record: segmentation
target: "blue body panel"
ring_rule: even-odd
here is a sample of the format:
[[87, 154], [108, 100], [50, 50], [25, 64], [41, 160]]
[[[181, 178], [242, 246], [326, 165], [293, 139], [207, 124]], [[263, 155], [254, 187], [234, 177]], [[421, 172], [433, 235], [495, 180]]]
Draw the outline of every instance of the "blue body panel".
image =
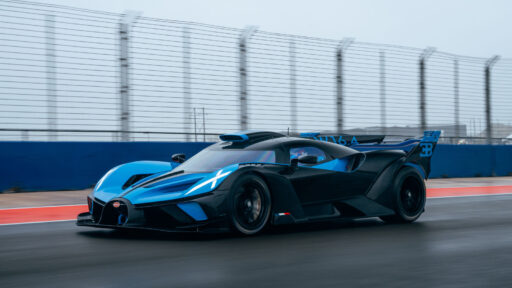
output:
[[[121, 197], [128, 200], [134, 205], [169, 201], [204, 194], [215, 190], [226, 178], [230, 174], [238, 169], [238, 164], [231, 165], [210, 173], [197, 173], [170, 175], [166, 180], [165, 174], [170, 171], [172, 166], [177, 166], [169, 163], [161, 162], [141, 161], [121, 165], [110, 170], [97, 184], [93, 192], [94, 197], [104, 202], [108, 202], [114, 198]], [[194, 202], [178, 203], [178, 206], [181, 210], [197, 221], [203, 221], [208, 219], [206, 215], [199, 204]], [[145, 178], [125, 189], [122, 189], [123, 184], [132, 176], [138, 174], [149, 174], [154, 172], [155, 174]], [[136, 186], [159, 176], [164, 177], [163, 180], [137, 187]], [[118, 222], [124, 220], [119, 218]]]
[[336, 159], [317, 165], [311, 167], [317, 169], [332, 170], [330, 171], [344, 172], [347, 170], [347, 166], [348, 160], [345, 158], [341, 159]]
[[[140, 204], [169, 201], [178, 199], [207, 193], [216, 189], [228, 175], [237, 170], [239, 166], [238, 164], [231, 165], [210, 173], [190, 173], [169, 175], [167, 179], [165, 175], [180, 164], [175, 163], [152, 161], [138, 161], [117, 166], [113, 168], [104, 175], [97, 184], [93, 191], [94, 198], [104, 202], [108, 202], [115, 198], [120, 197], [126, 199], [135, 205]], [[208, 219], [206, 215], [199, 204], [194, 202], [188, 202], [184, 203], [178, 203], [178, 207], [184, 212], [197, 221], [204, 221]], [[144, 178], [124, 189], [123, 186], [132, 176], [141, 174], [154, 174]], [[118, 225], [127, 219], [121, 214], [118, 220]], [[151, 180], [158, 177], [163, 177], [153, 183], [151, 183]]]
[[209, 174], [206, 173], [200, 173], [196, 174], [183, 174], [174, 176], [164, 181], [137, 188], [122, 197], [134, 204], [139, 204], [174, 200], [183, 196], [184, 191], [197, 182], [201, 180]]
[[199, 204], [194, 202], [187, 202], [183, 203], [178, 203], [177, 206], [183, 211], [193, 218], [194, 220], [199, 221], [204, 221], [208, 219], [208, 218]]
[[[112, 169], [99, 181], [94, 190], [94, 197], [106, 203], [116, 197], [122, 197], [128, 200], [133, 204], [141, 204], [174, 200], [186, 197], [194, 196], [210, 192], [217, 188], [227, 176], [238, 169], [238, 164], [231, 165], [210, 173], [200, 173], [178, 174], [154, 183], [133, 189], [136, 185], [157, 177], [162, 176], [171, 170], [171, 164], [163, 162], [141, 161], [121, 165]], [[145, 178], [125, 189], [122, 189], [123, 184], [132, 176], [138, 174], [148, 174], [151, 173], [157, 173]]]
[[94, 197], [102, 201], [107, 202], [113, 198], [119, 196], [123, 191], [122, 187], [131, 176], [139, 174], [156, 174], [149, 177], [155, 177], [160, 174], [165, 173], [173, 169], [174, 164], [169, 162], [153, 161], [136, 161], [114, 167], [103, 176], [96, 185], [94, 189]]

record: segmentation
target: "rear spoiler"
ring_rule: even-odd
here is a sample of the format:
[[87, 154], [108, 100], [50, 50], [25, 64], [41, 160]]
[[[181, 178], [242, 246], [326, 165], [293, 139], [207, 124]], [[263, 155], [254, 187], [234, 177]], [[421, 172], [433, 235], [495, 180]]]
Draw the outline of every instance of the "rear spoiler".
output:
[[424, 131], [423, 139], [409, 139], [399, 143], [382, 143], [385, 136], [381, 135], [350, 135], [346, 134], [332, 135], [322, 135], [319, 133], [302, 133], [301, 137], [306, 138], [349, 146], [354, 149], [363, 152], [382, 150], [402, 150], [407, 154], [405, 165], [417, 168], [425, 179], [427, 179], [430, 172], [430, 160], [440, 136], [441, 131]]
[[360, 144], [373, 143], [382, 143], [386, 135], [360, 135], [342, 134], [344, 133], [332, 135], [334, 134], [310, 133], [301, 133], [300, 136], [301, 138], [305, 138], [327, 142], [329, 142], [346, 146], [352, 146]]
[[433, 148], [439, 139], [441, 131], [424, 131], [423, 139], [407, 139], [401, 142], [393, 143], [383, 143], [386, 136], [384, 135], [365, 135], [339, 134], [304, 133], [300, 133], [300, 137], [310, 139], [338, 144], [346, 146], [351, 146], [351, 148], [362, 151], [383, 150], [402, 150], [406, 152], [409, 152], [420, 143], [424, 150], [423, 156], [429, 155], [431, 146]]

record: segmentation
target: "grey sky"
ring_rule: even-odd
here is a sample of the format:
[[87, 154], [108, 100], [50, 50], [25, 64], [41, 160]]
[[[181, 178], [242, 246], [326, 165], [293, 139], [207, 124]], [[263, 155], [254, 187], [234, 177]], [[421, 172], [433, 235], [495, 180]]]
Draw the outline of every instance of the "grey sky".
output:
[[418, 47], [433, 46], [443, 51], [473, 56], [486, 57], [496, 54], [512, 58], [512, 41], [509, 34], [509, 29], [512, 25], [512, 1], [500, 0], [431, 0], [427, 1], [399, 0], [360, 0], [356, 1], [336, 0], [317, 0], [313, 1], [297, 0], [264, 0], [252, 1], [230, 0], [183, 0], [179, 1], [161, 0], [46, 0], [41, 2], [58, 4], [114, 12], [122, 12], [127, 9], [143, 11], [145, 16], [152, 17], [193, 21], [235, 27], [243, 27], [248, 24], [257, 25], [263, 30], [302, 35], [332, 38], [354, 37], [359, 41], [378, 42]]

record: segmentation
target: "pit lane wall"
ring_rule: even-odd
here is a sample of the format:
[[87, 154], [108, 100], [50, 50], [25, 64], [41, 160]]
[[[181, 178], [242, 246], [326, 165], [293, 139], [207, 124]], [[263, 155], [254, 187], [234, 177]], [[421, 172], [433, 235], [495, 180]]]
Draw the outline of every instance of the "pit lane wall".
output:
[[[92, 187], [110, 168], [123, 163], [140, 160], [147, 160], [170, 161], [172, 153], [185, 153], [188, 158], [212, 143], [156, 142], [0, 142], [0, 191], [78, 190]], [[512, 175], [512, 145], [458, 145], [438, 144], [433, 156], [431, 178], [450, 177], [466, 177], [503, 176]]]

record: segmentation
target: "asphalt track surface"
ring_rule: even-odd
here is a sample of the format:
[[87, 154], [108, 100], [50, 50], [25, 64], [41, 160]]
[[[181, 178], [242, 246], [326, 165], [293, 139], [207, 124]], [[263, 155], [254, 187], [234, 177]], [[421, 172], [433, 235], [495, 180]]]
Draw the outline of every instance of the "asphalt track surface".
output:
[[426, 211], [417, 223], [402, 225], [389, 225], [374, 219], [293, 226], [252, 237], [237, 237], [229, 234], [213, 235], [150, 233], [120, 233], [115, 231], [78, 227], [71, 221], [0, 226], [0, 287], [304, 287], [512, 287], [512, 195], [478, 196], [428, 199]]

